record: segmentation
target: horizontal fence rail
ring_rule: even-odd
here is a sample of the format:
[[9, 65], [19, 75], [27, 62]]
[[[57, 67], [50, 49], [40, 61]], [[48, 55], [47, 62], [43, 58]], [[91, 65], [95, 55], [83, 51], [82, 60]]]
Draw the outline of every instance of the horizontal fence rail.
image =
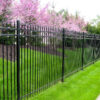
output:
[[63, 82], [65, 77], [67, 77], [80, 70], [82, 70], [87, 66], [94, 63], [96, 61], [100, 58], [100, 35], [85, 33], [76, 32], [67, 30], [68, 29], [62, 29], [44, 26], [30, 25], [26, 25], [22, 24], [18, 21], [14, 23], [3, 23], [0, 27], [0, 100], [22, 100], [30, 97], [35, 95], [54, 84], [59, 81], [61, 80]]

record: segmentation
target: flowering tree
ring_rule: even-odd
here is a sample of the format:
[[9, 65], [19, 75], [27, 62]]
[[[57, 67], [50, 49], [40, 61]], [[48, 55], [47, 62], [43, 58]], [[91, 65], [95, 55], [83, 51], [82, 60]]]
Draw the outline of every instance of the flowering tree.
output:
[[60, 13], [60, 14], [53, 11], [50, 13], [49, 14], [48, 18], [49, 16], [49, 20], [47, 22], [48, 25], [53, 26], [59, 27], [62, 28], [67, 28], [69, 30], [81, 32], [86, 32], [85, 28], [87, 24], [82, 18], [78, 16], [76, 17], [68, 14], [68, 13], [63, 15], [63, 14]]
[[11, 5], [12, 1], [13, 0], [0, 0], [0, 15], [2, 18], [3, 20], [6, 16], [7, 13], [8, 15], [9, 6]]
[[18, 3], [14, 2], [14, 7], [13, 5], [11, 9], [11, 13], [10, 15], [6, 15], [6, 16], [8, 19], [8, 21], [13, 21], [19, 19], [21, 22], [22, 23], [34, 24], [38, 25], [42, 25], [51, 26], [67, 28], [69, 30], [77, 31], [81, 32], [85, 31], [84, 26], [85, 28], [86, 24], [84, 20], [78, 16], [76, 17], [73, 16], [73, 17], [67, 12], [63, 10], [59, 13], [55, 12], [54, 10], [50, 11], [48, 11], [48, 7], [47, 4], [44, 8], [40, 8], [40, 2], [37, 0], [20, 0], [20, 3]]
[[86, 32], [85, 28], [87, 24], [83, 19], [78, 16], [77, 18], [71, 16], [67, 16], [67, 19], [63, 25], [63, 27], [73, 31], [84, 32]]
[[20, 0], [20, 3], [17, 3], [15, 2], [13, 7], [11, 9], [11, 13], [8, 17], [8, 21], [13, 21], [17, 19], [18, 19], [22, 22], [20, 23], [27, 23], [32, 24], [43, 25], [54, 26], [58, 27], [59, 26], [60, 28], [63, 19], [62, 16], [63, 15], [57, 15], [56, 12], [52, 12], [54, 11], [50, 12], [48, 10], [48, 6], [47, 4], [44, 8], [40, 8], [40, 2], [37, 0]]
[[44, 23], [47, 24], [49, 26], [61, 27], [63, 20], [63, 19], [62, 15], [57, 15], [56, 12], [52, 11], [50, 12], [48, 12], [47, 16], [48, 20]]
[[20, 3], [16, 3], [15, 1], [14, 5], [11, 10], [11, 14], [12, 15], [8, 16], [8, 18], [11, 22], [12, 19], [12, 21], [18, 19], [23, 23], [36, 24], [40, 24], [45, 22], [42, 21], [46, 20], [45, 11], [46, 13], [47, 6], [41, 9], [40, 10], [40, 6], [39, 8], [40, 4], [38, 0], [20, 0]]

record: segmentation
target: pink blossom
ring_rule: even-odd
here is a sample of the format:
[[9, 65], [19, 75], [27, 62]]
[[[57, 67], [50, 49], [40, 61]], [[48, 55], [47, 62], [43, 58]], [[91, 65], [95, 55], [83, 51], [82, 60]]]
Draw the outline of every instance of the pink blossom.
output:
[[[18, 19], [22, 22], [20, 23], [31, 24], [50, 26], [62, 28], [67, 28], [69, 30], [81, 32], [86, 31], [84, 28], [86, 26], [86, 22], [80, 17], [78, 16], [77, 18], [73, 16], [73, 18], [69, 13], [68, 17], [67, 15], [65, 19], [65, 16], [64, 18], [62, 14], [57, 14], [57, 12], [53, 11], [48, 11], [48, 6], [47, 4], [44, 8], [40, 8], [40, 2], [37, 0], [20, 0], [20, 3], [18, 3], [14, 2], [14, 6], [12, 7], [11, 8], [11, 12], [10, 10], [11, 14], [10, 15], [6, 15], [6, 17], [8, 20], [9, 21], [19, 20]], [[0, 9], [4, 9], [2, 8], [0, 8]], [[4, 0], [0, 0], [2, 1]], [[4, 4], [5, 6], [5, 3]]]
[[4, 14], [6, 11], [6, 9], [7, 11], [10, 4], [11, 4], [12, 0], [0, 0], [0, 15]]

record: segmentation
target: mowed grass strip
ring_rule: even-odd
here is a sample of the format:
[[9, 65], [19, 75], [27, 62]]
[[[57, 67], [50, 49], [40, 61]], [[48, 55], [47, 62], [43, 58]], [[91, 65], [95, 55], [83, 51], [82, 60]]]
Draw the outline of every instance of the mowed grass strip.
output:
[[96, 100], [96, 99], [100, 93], [100, 61], [99, 61], [94, 64], [86, 68], [82, 71], [78, 72], [67, 78], [65, 80], [62, 84], [60, 81], [57, 85], [51, 87], [45, 91], [36, 96], [32, 98], [29, 99], [32, 100]]

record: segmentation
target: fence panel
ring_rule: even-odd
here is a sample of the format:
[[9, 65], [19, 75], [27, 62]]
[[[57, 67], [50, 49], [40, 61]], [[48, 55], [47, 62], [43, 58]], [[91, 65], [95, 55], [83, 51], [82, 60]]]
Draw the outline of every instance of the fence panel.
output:
[[[13, 24], [9, 23], [11, 24], [2, 24], [2, 31], [0, 28], [1, 33], [0, 34], [0, 100], [14, 100], [14, 99], [16, 100], [17, 98], [17, 64], [16, 60], [17, 56], [16, 38], [15, 33], [16, 31], [14, 22]], [[5, 27], [10, 27], [8, 26], [12, 26], [12, 28], [7, 28]]]
[[27, 96], [27, 97], [32, 94], [36, 94], [41, 91], [48, 87], [56, 82], [61, 79], [62, 71], [62, 36], [59, 30], [55, 28], [51, 28], [39, 26], [33, 26], [21, 25], [21, 29], [20, 42], [21, 46], [20, 47], [20, 93], [21, 98]]
[[98, 60], [100, 57], [100, 39], [96, 39], [95, 37], [94, 44], [94, 60]]
[[93, 52], [94, 48], [94, 40], [93, 39], [95, 38], [85, 38], [84, 41], [84, 66], [86, 66], [94, 61], [94, 56]]
[[68, 31], [66, 31], [65, 40], [65, 56], [64, 54], [65, 58], [65, 64], [64, 69], [65, 67], [64, 73], [65, 71], [65, 76], [68, 76], [73, 73], [81, 69], [82, 69], [82, 44], [83, 42], [82, 37], [79, 37], [78, 34], [75, 38], [74, 34], [70, 35], [72, 33]]
[[28, 99], [30, 95], [35, 95], [40, 92], [54, 84], [60, 80], [64, 81], [64, 77], [68, 76], [78, 71], [83, 69], [86, 66], [92, 63], [100, 58], [100, 35], [96, 35], [92, 34], [75, 32], [66, 30], [67, 29], [62, 29], [44, 26], [20, 24], [18, 20], [17, 23], [7, 23], [9, 24], [3, 23], [0, 29], [0, 100], [17, 100], [26, 98]]

